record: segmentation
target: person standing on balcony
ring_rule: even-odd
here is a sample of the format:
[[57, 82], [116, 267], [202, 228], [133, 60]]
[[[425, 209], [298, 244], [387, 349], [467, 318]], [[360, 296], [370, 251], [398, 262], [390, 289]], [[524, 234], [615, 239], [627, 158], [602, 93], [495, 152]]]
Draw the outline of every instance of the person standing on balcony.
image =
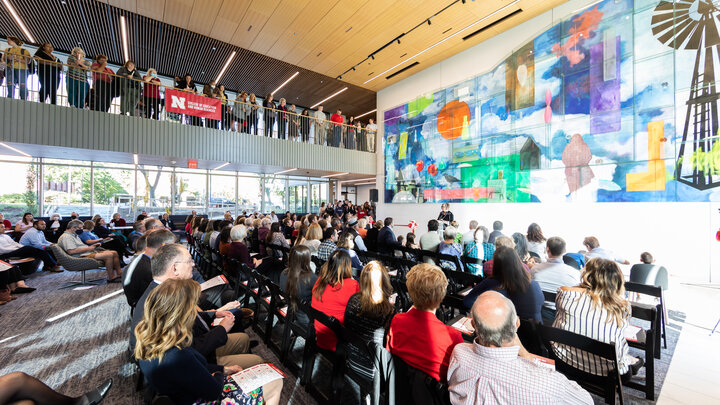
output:
[[6, 80], [7, 90], [7, 96], [14, 99], [15, 85], [19, 86], [19, 97], [24, 101], [27, 97], [27, 86], [28, 66], [30, 62], [30, 52], [26, 49], [22, 48], [23, 41], [18, 38], [13, 36], [9, 36], [6, 41], [10, 47], [6, 49], [5, 58], [7, 74]]
[[225, 88], [223, 84], [215, 88], [214, 93], [214, 97], [221, 100], [221, 112], [220, 129], [225, 131], [229, 127], [228, 123], [227, 104], [227, 96], [225, 92]]
[[278, 139], [286, 139], [286, 126], [288, 122], [289, 118], [287, 112], [288, 112], [288, 108], [286, 104], [286, 100], [282, 97], [278, 106], [277, 105], [278, 115]]
[[90, 61], [85, 59], [85, 52], [79, 47], [74, 47], [71, 53], [67, 60], [68, 67], [68, 71], [66, 79], [66, 84], [69, 104], [74, 107], [83, 109], [85, 105], [85, 101], [89, 86], [87, 82], [87, 72], [91, 66]]
[[160, 96], [160, 89], [159, 85], [161, 82], [157, 75], [157, 71], [153, 68], [149, 68], [146, 75], [143, 78], [144, 83], [143, 96], [143, 101], [146, 118], [158, 120], [159, 119], [161, 99]]
[[268, 93], [263, 103], [264, 111], [264, 137], [272, 137], [273, 133], [273, 128], [275, 121], [276, 110], [276, 106], [273, 100], [273, 95]]
[[96, 62], [91, 65], [93, 73], [94, 102], [92, 106], [92, 110], [108, 112], [111, 104], [112, 96], [112, 76], [114, 73], [107, 65], [107, 57], [101, 53], [96, 56]]
[[260, 106], [257, 101], [254, 93], [251, 93], [249, 96], [248, 106], [246, 106], [249, 110], [249, 114], [248, 133], [250, 133], [250, 129], [252, 126], [254, 135], [258, 135], [258, 110]]
[[[176, 88], [189, 92], [193, 93], [197, 93], [196, 85], [191, 76], [188, 72], [182, 80], [176, 82]], [[201, 118], [195, 116], [189, 115], [190, 120], [190, 124], [194, 126], [202, 126]]]
[[367, 147], [369, 152], [375, 152], [375, 145], [377, 125], [371, 117], [367, 126], [366, 125], [367, 139]]
[[340, 145], [341, 137], [343, 126], [342, 127], [343, 121], [342, 113], [341, 109], [337, 109], [336, 113], [332, 115], [330, 119], [333, 124], [332, 139], [329, 146], [339, 147]]
[[45, 41], [37, 50], [34, 56], [38, 62], [38, 77], [40, 85], [39, 94], [39, 102], [44, 103], [49, 95], [51, 104], [56, 104], [57, 92], [60, 81], [60, 73], [62, 70], [62, 66], [57, 57], [53, 55], [53, 46], [49, 43]]
[[235, 128], [236, 132], [247, 133], [247, 122], [248, 110], [246, 102], [247, 98], [247, 93], [243, 91], [237, 94], [232, 110], [233, 120], [233, 127]]
[[125, 115], [136, 116], [136, 109], [141, 93], [140, 87], [142, 78], [139, 73], [133, 60], [128, 60], [123, 67], [118, 70], [117, 75], [122, 77], [121, 89], [121, 114]]
[[297, 141], [300, 122], [299, 117], [296, 112], [296, 107], [293, 103], [290, 107], [288, 111], [289, 112], [288, 117], [288, 138], [294, 141]]
[[352, 115], [349, 120], [348, 125], [346, 129], [346, 135], [344, 145], [345, 149], [355, 149], [356, 141], [356, 124]]
[[[205, 97], [215, 98], [216, 83], [213, 79], [209, 84], [204, 85], [202, 92]], [[206, 127], [217, 129], [217, 120], [211, 120], [206, 118]]]
[[356, 131], [357, 143], [357, 150], [362, 151], [367, 151], [367, 148], [366, 131], [363, 129], [362, 124], [359, 120], [357, 123]]
[[323, 106], [319, 104], [318, 109], [314, 114], [315, 122], [315, 143], [321, 145], [326, 145], [326, 123], [327, 117], [323, 110]]
[[311, 118], [308, 109], [304, 109], [301, 114], [299, 118], [300, 126], [300, 131], [301, 139], [303, 143], [307, 143], [309, 140], [310, 129], [311, 123]]

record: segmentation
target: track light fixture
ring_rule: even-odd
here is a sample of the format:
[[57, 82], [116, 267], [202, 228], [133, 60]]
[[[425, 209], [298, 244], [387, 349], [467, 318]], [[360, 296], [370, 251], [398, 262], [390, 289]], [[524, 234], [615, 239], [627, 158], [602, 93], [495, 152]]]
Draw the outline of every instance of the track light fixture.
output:
[[431, 25], [431, 21], [429, 18], [427, 21], [428, 25]]

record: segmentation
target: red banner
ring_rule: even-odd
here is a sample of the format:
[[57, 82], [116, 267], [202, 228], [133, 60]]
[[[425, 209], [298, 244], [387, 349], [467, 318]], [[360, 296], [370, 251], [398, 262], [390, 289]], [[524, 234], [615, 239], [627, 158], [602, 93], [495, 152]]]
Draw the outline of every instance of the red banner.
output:
[[165, 108], [167, 112], [184, 114], [216, 120], [221, 120], [221, 100], [179, 90], [171, 89], [166, 89], [165, 94]]

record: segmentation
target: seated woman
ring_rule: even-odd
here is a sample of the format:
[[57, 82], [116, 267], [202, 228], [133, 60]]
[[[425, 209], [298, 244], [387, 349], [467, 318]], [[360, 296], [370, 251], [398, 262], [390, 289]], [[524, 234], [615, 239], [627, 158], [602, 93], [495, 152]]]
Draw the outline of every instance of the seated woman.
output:
[[97, 216], [94, 220], [94, 226], [92, 232], [96, 234], [98, 237], [103, 238], [112, 237], [110, 236], [115, 235], [108, 229], [105, 220], [101, 216]]
[[0, 306], [18, 298], [10, 294], [14, 293], [16, 294], [27, 293], [31, 293], [37, 289], [28, 287], [24, 282], [22, 273], [17, 266], [13, 266], [6, 270], [0, 271]]
[[310, 322], [306, 314], [298, 309], [298, 302], [304, 302], [309, 303], [312, 299], [312, 289], [318, 279], [318, 275], [313, 272], [311, 268], [311, 254], [309, 248], [301, 245], [293, 247], [290, 252], [288, 260], [288, 267], [280, 275], [279, 285], [282, 291], [286, 294], [291, 306], [296, 312], [296, 317], [299, 323], [305, 326]]
[[528, 244], [528, 251], [535, 253], [538, 257], [536, 261], [539, 262], [543, 262], [547, 260], [546, 249], [546, 243], [547, 239], [545, 238], [539, 225], [535, 223], [529, 225], [526, 236]]
[[261, 219], [261, 224], [258, 233], [258, 242], [259, 240], [258, 251], [263, 257], [266, 253], [266, 240], [269, 234], [271, 234], [271, 225], [272, 223], [269, 217]]
[[[466, 245], [463, 252], [464, 255], [471, 259], [484, 260], [485, 254], [483, 242], [488, 240], [489, 235], [486, 228], [482, 227], [477, 227], [473, 233], [473, 240]], [[475, 275], [482, 275], [482, 269], [481, 265], [474, 263], [467, 263], [467, 271]]]
[[15, 232], [24, 233], [29, 229], [33, 227], [34, 219], [33, 215], [27, 211], [20, 220], [16, 224], [14, 228]]
[[112, 379], [107, 380], [95, 389], [79, 397], [72, 397], [61, 394], [55, 391], [36, 378], [21, 372], [14, 372], [0, 377], [0, 404], [21, 404], [25, 405], [29, 404], [40, 405], [96, 405], [102, 402], [107, 395], [113, 383]]
[[230, 233], [231, 242], [227, 250], [227, 257], [236, 259], [241, 263], [246, 265], [251, 269], [261, 263], [261, 260], [253, 258], [251, 259], [248, 248], [244, 241], [247, 235], [247, 228], [243, 225], [236, 225], [231, 228]]
[[344, 232], [339, 236], [336, 244], [337, 246], [337, 250], [342, 250], [348, 253], [351, 259], [352, 267], [354, 271], [354, 277], [362, 270], [363, 266], [354, 250], [354, 235], [349, 232]]
[[[390, 303], [389, 299], [393, 291], [387, 271], [383, 265], [376, 261], [372, 261], [363, 268], [360, 277], [360, 292], [350, 297], [345, 312], [345, 327], [368, 341], [374, 341], [380, 345], [384, 343], [385, 327], [395, 313], [394, 305]], [[374, 379], [374, 364], [366, 349], [350, 345], [349, 350], [349, 367], [370, 382]]]
[[278, 258], [282, 258], [283, 256], [282, 252], [278, 250], [274, 250], [267, 246], [271, 245], [275, 245], [285, 247], [289, 249], [290, 246], [281, 230], [281, 226], [280, 222], [271, 223], [270, 230], [265, 239], [266, 252], [268, 256]]
[[115, 227], [122, 227], [127, 226], [125, 219], [123, 219], [120, 213], [114, 213], [111, 220], [111, 224]]
[[[454, 256], [460, 259], [462, 252], [462, 248], [455, 240], [458, 233], [456, 227], [449, 226], [444, 229], [443, 234], [444, 240], [438, 245], [438, 253], [448, 255]], [[460, 269], [457, 269], [454, 262], [446, 260], [440, 260], [441, 267], [448, 270], [457, 271], [464, 271], [462, 263], [460, 261]]]
[[[638, 372], [644, 363], [642, 359], [630, 356], [625, 334], [631, 312], [630, 303], [625, 299], [624, 280], [623, 274], [615, 262], [599, 258], [592, 258], [586, 265], [581, 277], [581, 284], [576, 287], [562, 287], [558, 290], [556, 300], [557, 314], [552, 327], [566, 330], [608, 343], [614, 342], [618, 359], [619, 372], [626, 381]], [[558, 357], [565, 362], [592, 374], [607, 375], [610, 366], [607, 362], [583, 351], [558, 344], [553, 344], [553, 350]]]
[[177, 404], [210, 404], [219, 401], [226, 403], [255, 404], [259, 403], [278, 404], [282, 380], [277, 380], [251, 392], [242, 392], [232, 378], [226, 377], [242, 370], [239, 366], [222, 366], [208, 363], [204, 356], [191, 346], [193, 338], [193, 327], [197, 314], [196, 308], [201, 290], [198, 283], [190, 279], [168, 279], [151, 291], [145, 302], [143, 317], [133, 331], [137, 341], [134, 352], [139, 365], [150, 385], [157, 393], [168, 396]]
[[304, 235], [303, 241], [301, 243], [306, 246], [310, 247], [312, 255], [317, 255], [320, 244], [323, 237], [323, 232], [320, 226], [316, 223], [308, 226], [307, 230]]
[[[343, 324], [345, 311], [349, 298], [359, 290], [358, 282], [352, 278], [351, 260], [348, 252], [341, 250], [336, 250], [321, 268], [319, 277], [313, 288], [312, 307], [330, 316], [337, 318]], [[315, 323], [317, 342], [317, 346], [322, 349], [334, 351], [336, 347], [337, 339], [334, 333], [330, 329], [316, 321]]]
[[481, 283], [475, 286], [463, 300], [465, 307], [471, 308], [478, 296], [487, 290], [495, 290], [508, 298], [514, 303], [519, 319], [532, 319], [542, 323], [541, 310], [544, 300], [544, 296], [540, 287], [536, 281], [532, 281], [530, 276], [523, 266], [516, 252], [512, 249], [501, 245], [496, 251], [493, 258], [494, 264], [493, 277], [484, 279]]
[[[83, 221], [83, 231], [79, 236], [84, 243], [89, 246], [99, 244], [103, 248], [107, 250], [117, 251], [118, 257], [123, 258], [126, 254], [125, 245], [124, 243], [111, 237], [101, 238], [93, 232], [96, 223], [91, 220]], [[121, 260], [122, 265], [122, 259]]]
[[395, 315], [390, 324], [388, 335], [387, 348], [394, 355], [399, 357], [410, 366], [423, 372], [441, 382], [447, 381], [447, 372], [452, 351], [456, 345], [464, 341], [460, 331], [445, 324], [436, 317], [435, 312], [445, 297], [448, 281], [442, 270], [435, 265], [424, 263], [412, 267], [405, 277], [409, 295], [414, 304], [408, 312]]

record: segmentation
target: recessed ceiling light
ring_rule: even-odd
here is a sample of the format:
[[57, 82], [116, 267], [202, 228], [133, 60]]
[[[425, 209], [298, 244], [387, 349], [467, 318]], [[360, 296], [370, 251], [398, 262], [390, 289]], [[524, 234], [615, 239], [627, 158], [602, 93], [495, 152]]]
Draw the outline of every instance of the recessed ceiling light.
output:
[[3, 142], [0, 142], [0, 146], [2, 146], [9, 149], [26, 157], [31, 157], [31, 155], [26, 153], [22, 151]]
[[29, 41], [29, 42], [34, 43], [35, 41], [27, 28], [16, 12], [12, 5], [10, 4], [8, 0], [2, 0], [5, 6], [25, 35]]

